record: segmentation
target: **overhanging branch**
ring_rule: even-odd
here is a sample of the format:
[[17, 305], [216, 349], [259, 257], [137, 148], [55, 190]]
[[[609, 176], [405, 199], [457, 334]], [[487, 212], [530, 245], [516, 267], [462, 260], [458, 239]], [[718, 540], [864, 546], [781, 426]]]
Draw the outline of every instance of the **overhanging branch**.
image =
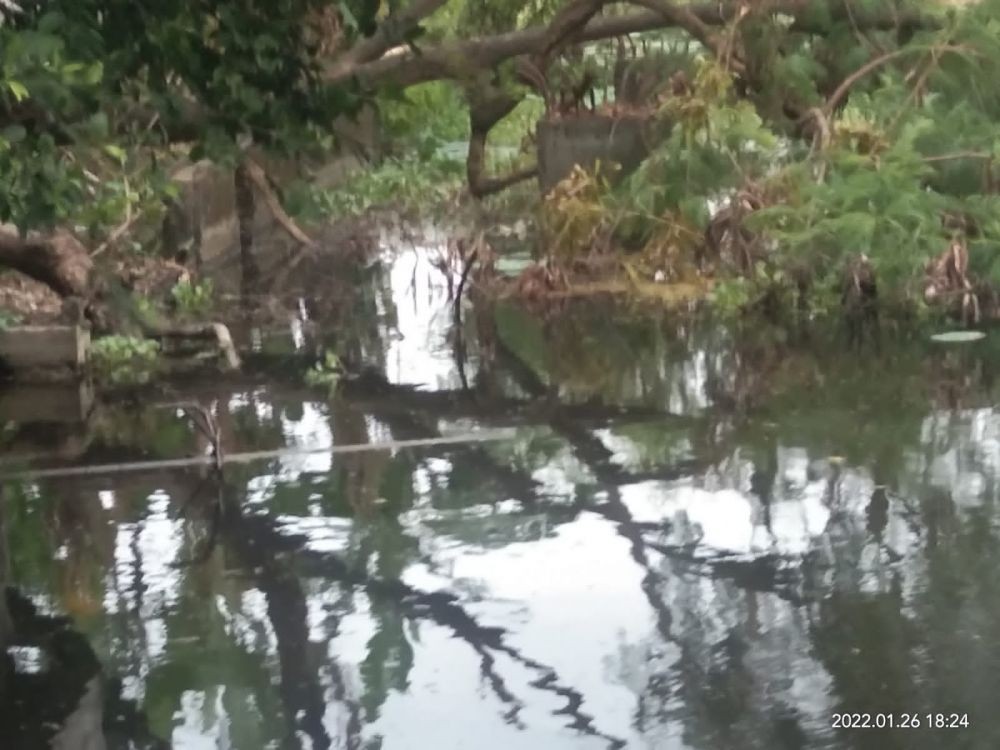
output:
[[[329, 68], [325, 77], [329, 83], [344, 82], [353, 78], [370, 87], [382, 85], [408, 86], [434, 80], [468, 78], [471, 68], [479, 70], [491, 68], [508, 59], [539, 52], [550, 37], [550, 24], [517, 31], [460, 41], [448, 42], [416, 52], [406, 47], [389, 48], [380, 58], [354, 66], [334, 65]], [[578, 44], [664, 28], [681, 28], [681, 20], [693, 27], [695, 22], [706, 27], [718, 27], [732, 21], [743, 5], [730, 3], [699, 3], [684, 7], [683, 17], [665, 17], [661, 10], [592, 18], [569, 42]], [[829, 17], [834, 21], [852, 21], [860, 28], [871, 30], [906, 30], [939, 28], [939, 21], [931, 15], [918, 12], [900, 12], [888, 3], [884, 9], [865, 11], [855, 8], [851, 17], [846, 3], [838, 2], [829, 9]], [[791, 27], [793, 31], [819, 35], [828, 32], [828, 25], [804, 13], [807, 3], [802, 0], [782, 0], [771, 5], [767, 11], [774, 15], [787, 15], [796, 19]]]

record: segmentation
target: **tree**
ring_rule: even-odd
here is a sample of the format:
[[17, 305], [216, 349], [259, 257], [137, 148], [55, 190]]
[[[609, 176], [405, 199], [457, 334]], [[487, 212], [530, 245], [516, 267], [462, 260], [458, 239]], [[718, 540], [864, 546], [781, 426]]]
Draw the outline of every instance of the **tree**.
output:
[[[87, 286], [71, 276], [68, 265], [85, 266], [83, 247], [64, 242], [62, 252], [32, 253], [32, 247], [51, 247], [50, 233], [59, 226], [93, 231], [116, 221], [128, 204], [166, 184], [157, 163], [174, 158], [177, 144], [187, 144], [187, 159], [207, 157], [235, 167], [248, 143], [288, 153], [323, 146], [335, 117], [356, 112], [362, 100], [356, 85], [324, 81], [320, 71], [326, 50], [366, 34], [373, 40], [375, 5], [368, 2], [344, 3], [334, 13], [328, 3], [302, 0], [209, 3], [198, 0], [168, 0], [150, 5], [118, 0], [51, 0], [21, 4], [20, 11], [9, 10], [0, 29], [0, 168], [7, 177], [0, 188], [0, 221], [15, 225], [21, 237], [5, 232], [0, 243], [0, 260], [52, 285], [58, 292], [80, 294]], [[31, 229], [44, 234], [26, 238]]]
[[[897, 194], [900, 182], [935, 189], [911, 207], [935, 222], [962, 190], [981, 217], [992, 211], [991, 191], [971, 186], [967, 176], [991, 160], [997, 99], [989, 84], [1000, 54], [990, 29], [1000, 22], [998, 2], [987, 0], [956, 15], [935, 2], [772, 0], [765, 2], [690, 3], [643, 0], [611, 5], [600, 0], [554, 2], [414, 0], [406, 4], [314, 0], [246, 1], [165, 0], [149, 7], [126, 0], [37, 0], [6, 6], [0, 33], [0, 170], [10, 177], [0, 185], [0, 220], [14, 224], [21, 236], [6, 233], [0, 246], [0, 261], [77, 294], [57, 260], [39, 262], [27, 244], [47, 246], [54, 229], [71, 229], [86, 242], [115, 225], [129, 206], [169, 190], [163, 164], [206, 157], [233, 167], [245, 162], [249, 145], [296, 156], [329, 148], [334, 142], [333, 121], [411, 85], [434, 80], [452, 80], [468, 93], [471, 129], [468, 172], [472, 194], [485, 195], [534, 174], [531, 168], [496, 178], [484, 174], [485, 143], [490, 131], [532, 89], [552, 103], [552, 69], [559, 57], [592, 41], [652, 32], [665, 44], [684, 42], [691, 63], [703, 71], [694, 88], [668, 102], [675, 125], [666, 147], [631, 184], [660, 221], [665, 212], [691, 226], [708, 229], [705, 196], [742, 194], [738, 229], [716, 226], [710, 237], [757, 237], [766, 229], [797, 251], [820, 236], [843, 239], [847, 219], [829, 214], [846, 211], [854, 220], [876, 190]], [[883, 230], [905, 236], [915, 225], [883, 212], [862, 221], [867, 245], [876, 245]], [[762, 195], [773, 182], [776, 148], [782, 176], [796, 186]], [[929, 146], [953, 135], [962, 117], [961, 147], [935, 151]], [[82, 245], [72, 249], [77, 269], [86, 266]], [[862, 191], [851, 197], [843, 178]], [[715, 174], [697, 185], [691, 176]]]

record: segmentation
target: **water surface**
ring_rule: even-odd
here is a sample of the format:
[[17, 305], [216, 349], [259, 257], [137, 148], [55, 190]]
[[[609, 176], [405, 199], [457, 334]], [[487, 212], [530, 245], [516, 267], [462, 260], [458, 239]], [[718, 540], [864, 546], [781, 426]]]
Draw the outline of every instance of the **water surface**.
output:
[[[417, 246], [375, 269], [356, 301], [364, 323], [346, 331], [309, 317], [315, 303], [305, 299], [285, 334], [256, 332], [258, 352], [288, 358], [331, 344], [380, 375], [345, 384], [338, 396], [304, 386], [291, 369], [187, 384], [133, 401], [105, 395], [82, 425], [10, 425], [2, 471], [169, 459], [202, 454], [208, 442], [170, 401], [197, 400], [215, 410], [227, 452], [289, 449], [263, 459], [227, 464], [221, 482], [203, 465], [8, 479], [3, 483], [0, 578], [8, 586], [0, 626], [6, 657], [0, 672], [0, 747], [500, 749], [627, 748], [996, 748], [1000, 741], [994, 705], [1000, 690], [1000, 538], [997, 527], [1000, 415], [994, 407], [1000, 350], [994, 337], [960, 349], [887, 339], [851, 347], [834, 331], [794, 337], [755, 325], [738, 330], [592, 302], [546, 318], [509, 304], [468, 306], [457, 343], [447, 280], [434, 268], [432, 251]], [[845, 712], [968, 715], [968, 727], [837, 731], [832, 717]], [[338, 453], [335, 446], [450, 437], [456, 442]], [[506, 434], [469, 443], [460, 436], [500, 427]]]

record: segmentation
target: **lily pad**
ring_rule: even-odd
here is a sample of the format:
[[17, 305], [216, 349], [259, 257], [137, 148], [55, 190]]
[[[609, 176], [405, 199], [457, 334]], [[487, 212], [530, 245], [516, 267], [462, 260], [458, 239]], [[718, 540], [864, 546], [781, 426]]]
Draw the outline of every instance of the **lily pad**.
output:
[[941, 343], [966, 343], [980, 340], [985, 338], [985, 333], [978, 331], [952, 331], [948, 332], [932, 335], [930, 340]]

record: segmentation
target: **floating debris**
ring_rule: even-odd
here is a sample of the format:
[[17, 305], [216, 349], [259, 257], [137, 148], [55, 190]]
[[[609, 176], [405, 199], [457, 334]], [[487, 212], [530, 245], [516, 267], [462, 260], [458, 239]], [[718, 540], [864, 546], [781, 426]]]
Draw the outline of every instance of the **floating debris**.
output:
[[980, 340], [985, 338], [985, 333], [978, 331], [952, 331], [948, 332], [932, 335], [930, 340], [940, 343], [966, 343]]

